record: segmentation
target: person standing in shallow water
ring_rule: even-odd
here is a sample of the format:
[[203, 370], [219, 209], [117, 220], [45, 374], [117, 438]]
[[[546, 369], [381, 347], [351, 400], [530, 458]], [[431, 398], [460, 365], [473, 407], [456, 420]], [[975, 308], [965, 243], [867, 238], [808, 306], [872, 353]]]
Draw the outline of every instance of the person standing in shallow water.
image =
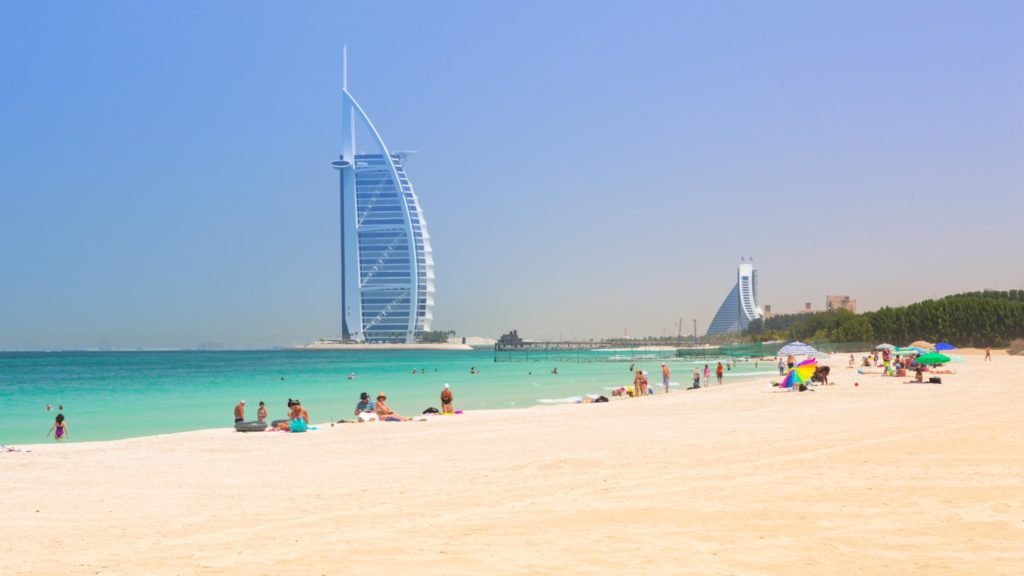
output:
[[670, 375], [670, 370], [666, 363], [662, 363], [662, 368], [663, 384], [665, 391], [665, 393], [669, 393], [670, 381], [671, 373]]
[[448, 383], [445, 383], [442, 391], [440, 397], [442, 409], [441, 410], [442, 414], [454, 414], [453, 401], [454, 397], [452, 392]]
[[705, 363], [704, 372], [704, 386], [706, 387], [710, 385], [710, 372], [709, 365]]
[[722, 384], [723, 374], [723, 366], [721, 362], [718, 362], [717, 366], [716, 371], [717, 384]]
[[55, 421], [48, 432], [46, 437], [49, 437], [50, 433], [54, 433], [55, 440], [60, 441], [69, 437], [69, 431], [63, 414], [57, 414]]

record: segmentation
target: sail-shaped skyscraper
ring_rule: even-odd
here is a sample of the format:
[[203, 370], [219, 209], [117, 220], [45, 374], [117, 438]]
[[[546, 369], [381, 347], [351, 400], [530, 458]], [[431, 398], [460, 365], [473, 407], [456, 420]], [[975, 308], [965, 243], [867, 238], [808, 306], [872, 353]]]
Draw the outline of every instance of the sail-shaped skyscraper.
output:
[[[405, 171], [405, 154], [391, 152], [362, 108], [347, 90], [347, 49], [344, 58], [342, 99], [343, 127], [342, 155], [331, 164], [340, 172], [342, 303], [342, 339], [350, 341], [367, 342], [413, 343], [423, 331], [429, 331], [432, 319], [434, 284], [433, 256], [429, 236], [418, 199]], [[356, 154], [356, 133], [360, 125], [369, 136], [369, 142], [360, 142], [360, 146], [376, 149], [369, 153], [363, 148]]]
[[737, 273], [737, 282], [726, 297], [709, 326], [706, 335], [712, 335], [744, 331], [752, 320], [756, 320], [762, 317], [762, 312], [757, 303], [757, 271], [751, 262], [742, 261], [739, 265]]

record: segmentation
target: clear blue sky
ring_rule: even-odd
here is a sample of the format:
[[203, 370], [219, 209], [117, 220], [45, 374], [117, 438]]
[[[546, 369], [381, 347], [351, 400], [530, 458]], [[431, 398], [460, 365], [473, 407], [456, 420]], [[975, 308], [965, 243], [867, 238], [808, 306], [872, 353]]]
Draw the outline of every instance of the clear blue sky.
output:
[[299, 343], [339, 333], [338, 182], [329, 162], [340, 152], [341, 51], [350, 46], [350, 86], [392, 149], [419, 150], [408, 166], [430, 226], [437, 264], [436, 327], [492, 337], [515, 327], [526, 337], [587, 337], [672, 333], [680, 315], [703, 330], [733, 282], [739, 256], [754, 256], [760, 270], [762, 301], [779, 311], [795, 310], [808, 300], [821, 307], [826, 293], [852, 294], [864, 310], [967, 290], [1024, 287], [1020, 250], [1024, 191], [1024, 7], [1022, 2], [523, 2], [103, 2], [0, 3], [0, 348], [191, 346], [212, 340], [236, 347]]

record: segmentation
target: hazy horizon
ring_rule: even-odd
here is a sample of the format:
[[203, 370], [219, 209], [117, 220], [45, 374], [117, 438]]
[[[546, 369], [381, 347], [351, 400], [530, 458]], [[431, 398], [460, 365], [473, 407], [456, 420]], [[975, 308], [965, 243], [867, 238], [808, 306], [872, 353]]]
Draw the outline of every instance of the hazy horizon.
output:
[[863, 311], [967, 291], [1024, 288], [1017, 227], [1024, 200], [1024, 4], [1008, 1], [973, 4], [950, 2], [872, 2], [837, 7], [804, 1], [742, 6], [640, 2], [623, 9], [580, 2], [549, 4], [262, 2], [110, 2], [0, 5], [0, 60], [5, 71], [0, 99], [0, 260], [0, 349], [111, 348], [191, 348], [207, 342], [239, 348], [300, 344], [340, 334], [338, 182], [330, 163], [341, 151], [341, 46], [349, 49], [349, 86], [392, 150], [417, 150], [407, 164], [431, 233], [438, 279], [433, 328], [493, 338], [513, 328], [532, 340], [674, 335], [681, 317], [684, 334], [703, 333], [734, 281], [740, 257], [753, 257], [759, 272], [760, 303], [778, 314], [823, 307], [826, 294], [849, 294]]

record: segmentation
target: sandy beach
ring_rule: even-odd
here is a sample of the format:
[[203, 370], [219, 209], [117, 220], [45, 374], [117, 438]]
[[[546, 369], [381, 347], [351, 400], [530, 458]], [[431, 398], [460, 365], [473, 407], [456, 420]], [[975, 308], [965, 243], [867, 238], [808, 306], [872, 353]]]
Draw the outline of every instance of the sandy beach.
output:
[[855, 374], [842, 355], [832, 361], [834, 385], [803, 393], [769, 392], [764, 380], [594, 405], [562, 405], [434, 418], [427, 422], [328, 425], [308, 434], [238, 433], [226, 429], [98, 443], [32, 445], [29, 453], [0, 453], [0, 574], [347, 574], [351, 573], [474, 574], [873, 574], [1022, 574], [1024, 564], [1024, 358], [997, 354], [990, 363], [972, 354], [938, 385], [902, 383], [904, 379]]

